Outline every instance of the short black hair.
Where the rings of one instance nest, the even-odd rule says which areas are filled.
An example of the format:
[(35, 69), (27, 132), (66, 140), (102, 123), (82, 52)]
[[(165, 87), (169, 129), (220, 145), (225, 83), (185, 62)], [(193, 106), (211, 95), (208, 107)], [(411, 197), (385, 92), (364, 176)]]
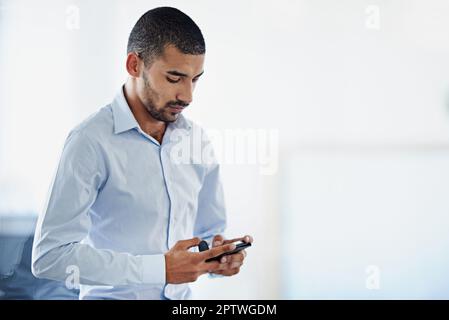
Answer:
[(191, 18), (181, 11), (175, 8), (169, 7), (159, 7), (148, 11), (137, 21), (130, 34), (127, 47), (127, 53), (135, 52), (144, 60), (145, 64), (151, 64), (154, 59), (162, 55), (166, 46), (173, 45), (184, 54), (190, 54), (197, 55), (205, 53), (205, 42), (201, 30)]

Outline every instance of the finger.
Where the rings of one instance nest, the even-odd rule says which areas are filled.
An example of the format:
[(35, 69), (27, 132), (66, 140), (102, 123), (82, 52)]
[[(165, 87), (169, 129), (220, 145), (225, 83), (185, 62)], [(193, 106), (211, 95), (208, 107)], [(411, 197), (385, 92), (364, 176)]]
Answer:
[(214, 247), (222, 245), (224, 240), (223, 236), (219, 235), (215, 235), (217, 236), (214, 236), (213, 241), (213, 245), (212, 243), (213, 247)]
[(228, 240), (226, 240), (222, 243), (225, 244), (230, 243), (238, 241), (242, 241), (246, 243), (252, 243), (253, 241), (253, 237), (249, 235), (245, 235), (245, 236)]
[(221, 257), (220, 261), (221, 263), (240, 262), (244, 260), (246, 256), (246, 251), (244, 250), (241, 251), (233, 254), (231, 254)]
[(236, 247), (236, 245), (232, 243), (231, 244), (227, 244), (216, 247), (211, 248), (210, 250), (204, 251), (199, 253), (199, 256), (202, 260), (206, 260), (220, 255), (226, 252), (228, 252), (234, 250)]
[(229, 269), (221, 271), (220, 274), (226, 276), (232, 276), (237, 274), (238, 272), (239, 274), (240, 268), (232, 268), (234, 269)]
[(242, 262), (244, 259), (246, 255), (246, 253), (243, 249), (242, 251), (237, 253), (228, 255), (221, 257), (220, 262), (220, 263), (224, 264), (225, 263), (238, 262)]
[(239, 262), (243, 262), (243, 261), (245, 257), (243, 253), (241, 252), (239, 252), (234, 254), (226, 256), (227, 260), (228, 263)]
[(223, 270), (227, 270), (232, 269), (239, 268), (243, 265), (243, 261), (230, 261), (228, 262), (223, 264), (222, 262), (218, 268), (219, 269)]
[(197, 237), (194, 238), (185, 240), (181, 240), (177, 242), (175, 246), (179, 249), (182, 250), (187, 250), (192, 247), (197, 246), (200, 242), (202, 240)]
[(243, 265), (243, 261), (238, 261), (234, 262), (230, 262), (223, 264), (222, 263), (218, 269), (223, 270), (227, 270), (232, 269), (239, 268)]
[(218, 271), (223, 270), (227, 268), (227, 264), (223, 264), (217, 261), (213, 261), (209, 262), (206, 262), (202, 263), (199, 267), (200, 271), (209, 272), (213, 272), (211, 273)]
[(235, 238), (227, 240), (225, 240), (224, 239), (223, 244), (227, 244), (232, 243), (238, 241), (243, 241), (244, 239), (244, 237), (238, 237), (240, 238)]
[(216, 261), (212, 261), (210, 262), (205, 262), (200, 264), (198, 268), (199, 268), (200, 271), (208, 272), (212, 272), (215, 270), (219, 270), (220, 268), (220, 262)]

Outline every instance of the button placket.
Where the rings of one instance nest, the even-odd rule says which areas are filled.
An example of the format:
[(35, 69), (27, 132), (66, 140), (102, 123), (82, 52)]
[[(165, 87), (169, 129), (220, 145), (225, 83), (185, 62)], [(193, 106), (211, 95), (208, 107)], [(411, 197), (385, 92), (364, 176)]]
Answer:
[(171, 188), (169, 164), (171, 162), (167, 158), (168, 156), (165, 151), (166, 149), (162, 144), (160, 147), (160, 157), (162, 170), (165, 184), (166, 192), (167, 192), (170, 204), (169, 215), (168, 239), (168, 248), (170, 248), (176, 243), (175, 234), (175, 227), (177, 219), (174, 208), (175, 208), (175, 200), (172, 196)]

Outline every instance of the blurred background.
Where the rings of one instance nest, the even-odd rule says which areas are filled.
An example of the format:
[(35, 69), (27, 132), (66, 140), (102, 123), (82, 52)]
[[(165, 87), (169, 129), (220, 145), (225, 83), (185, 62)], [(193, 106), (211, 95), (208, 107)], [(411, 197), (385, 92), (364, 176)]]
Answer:
[[(228, 237), (252, 234), (255, 241), (240, 273), (236, 277), (221, 279), (200, 278), (192, 287), (196, 299), (449, 299), (449, 109), (449, 2), (445, 0), (246, 0), (221, 1), (27, 0), (0, 0), (0, 298), (74, 298), (75, 292), (65, 292), (59, 283), (37, 282), (29, 272), (29, 248), (36, 218), (42, 208), (67, 134), (75, 125), (111, 101), (126, 79), (125, 63), (127, 38), (133, 25), (144, 12), (158, 6), (174, 6), (188, 14), (202, 28), (207, 48), (205, 74), (197, 85), (192, 106), (186, 112), (187, 116), (220, 138), (231, 132), (263, 133), (252, 140), (240, 134), (236, 139), (251, 148), (256, 145), (256, 158), (230, 162), (221, 157), (223, 178), (229, 220)], [(228, 152), (217, 139), (218, 154)]]

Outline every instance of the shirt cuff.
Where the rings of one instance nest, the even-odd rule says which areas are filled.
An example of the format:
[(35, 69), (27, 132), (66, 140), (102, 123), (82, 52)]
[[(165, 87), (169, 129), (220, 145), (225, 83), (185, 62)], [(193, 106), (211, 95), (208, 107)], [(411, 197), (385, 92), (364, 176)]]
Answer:
[(158, 254), (154, 255), (142, 255), (141, 265), (142, 271), (142, 284), (165, 284), (166, 282), (165, 256), (162, 254)]
[(221, 278), (225, 277), (224, 275), (212, 273), (208, 273), (208, 277), (211, 279)]

